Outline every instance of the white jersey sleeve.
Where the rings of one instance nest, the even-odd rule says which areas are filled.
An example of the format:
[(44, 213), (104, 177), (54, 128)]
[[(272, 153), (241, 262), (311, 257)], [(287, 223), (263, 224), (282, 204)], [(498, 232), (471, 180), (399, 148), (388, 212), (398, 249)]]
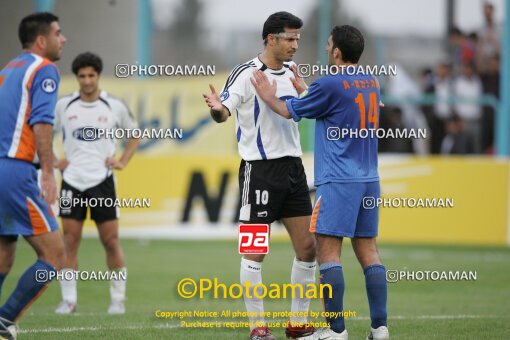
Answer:
[(53, 130), (54, 134), (58, 134), (62, 132), (62, 128), (63, 128), (62, 124), (63, 118), (65, 111), (66, 108), (72, 100), (77, 96), (74, 92), (73, 94), (65, 96), (58, 100), (55, 109), (55, 114)]
[(134, 129), (138, 127), (137, 123), (129, 109), (127, 105), (124, 101), (116, 99), (116, 100), (112, 101), (113, 105), (115, 106), (114, 110), (117, 112), (118, 116), (118, 127), (124, 129)]
[(64, 110), (64, 105), (65, 99), (60, 99), (57, 103), (55, 109), (55, 113), (53, 129), (54, 134), (57, 134), (61, 132), (61, 116)]
[(221, 102), (229, 111), (231, 115), (234, 114), (239, 105), (247, 101), (247, 97), (252, 94), (250, 90), (250, 77), (252, 74), (254, 67), (249, 61), (249, 63), (238, 65), (229, 75), (220, 95)]

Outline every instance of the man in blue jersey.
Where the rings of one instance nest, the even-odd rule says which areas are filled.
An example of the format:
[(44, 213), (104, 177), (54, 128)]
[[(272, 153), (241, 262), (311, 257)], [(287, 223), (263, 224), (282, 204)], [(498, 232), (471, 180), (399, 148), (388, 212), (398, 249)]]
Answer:
[[(6, 276), (13, 264), (18, 235), (22, 235), (36, 252), (38, 259), (20, 278), (16, 287), (0, 310), (0, 339), (16, 339), (15, 322), (21, 315), (42, 293), (56, 273), (63, 265), (65, 255), (62, 238), (58, 230), (58, 224), (50, 205), (56, 201), (57, 194), (53, 168), (52, 128), (60, 78), (60, 74), (54, 62), (59, 59), (66, 40), (61, 33), (57, 17), (50, 13), (35, 13), (22, 19), (18, 31), (23, 50), (21, 54), (9, 62), (0, 72), (0, 153), (0, 246), (0, 290)], [(36, 167), (41, 168), (41, 188), (38, 187)]]
[[(384, 268), (377, 252), (376, 239), (378, 232), (378, 208), (373, 206), (367, 207), (366, 200), (377, 199), (380, 195), (379, 179), (377, 167), (377, 139), (374, 133), (359, 133), (378, 128), (380, 90), (378, 82), (372, 75), (340, 73), (323, 77), (314, 82), (300, 97), (284, 101), (275, 97), (276, 83), (270, 84), (263, 72), (255, 72), (251, 81), (261, 99), (269, 105), (273, 111), (286, 118), (298, 121), (302, 118), (316, 119), (315, 144), (315, 182), (317, 192), (310, 230), (316, 235), (320, 268), (320, 279), (322, 284), (329, 284), (333, 287), (332, 298), (324, 297), (325, 312), (343, 312), (344, 279), (340, 257), (343, 237), (350, 238), (355, 253), (364, 271), (371, 318), (371, 329), (368, 339), (389, 339), (386, 305), (387, 299), (387, 286)], [(329, 64), (341, 68), (356, 66), (364, 48), (363, 35), (353, 26), (334, 27), (328, 39), (327, 47)], [(348, 339), (343, 317), (327, 318), (330, 326), (302, 339)]]

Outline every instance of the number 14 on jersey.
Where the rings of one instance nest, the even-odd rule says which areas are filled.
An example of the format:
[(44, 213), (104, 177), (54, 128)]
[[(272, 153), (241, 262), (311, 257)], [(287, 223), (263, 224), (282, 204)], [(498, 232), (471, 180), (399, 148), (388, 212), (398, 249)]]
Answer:
[(377, 97), (376, 92), (369, 92), (369, 101), (368, 114), (366, 108), (365, 101), (362, 93), (358, 93), (357, 98), (356, 96), (355, 101), (358, 106), (360, 117), (360, 129), (367, 129), (366, 122), (368, 117), (368, 123), (373, 123), (373, 126), (368, 128), (376, 129), (378, 124), (378, 108), (379, 104), (377, 101)]

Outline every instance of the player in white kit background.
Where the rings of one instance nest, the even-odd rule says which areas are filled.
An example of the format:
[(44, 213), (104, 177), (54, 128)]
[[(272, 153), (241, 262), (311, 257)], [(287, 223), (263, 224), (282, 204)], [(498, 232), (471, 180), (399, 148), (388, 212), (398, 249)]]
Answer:
[[(63, 271), (72, 271), (78, 268), (77, 252), (80, 244), (83, 226), (88, 210), (98, 229), (100, 239), (106, 252), (106, 260), (109, 270), (123, 272), (118, 278), (110, 281), (111, 303), (107, 313), (114, 314), (123, 314), (125, 310), (126, 282), (120, 278), (125, 276), (126, 269), (123, 255), (118, 236), (118, 228), (119, 208), (112, 206), (92, 206), (88, 207), (84, 204), (74, 204), (72, 199), (80, 197), (84, 201), (93, 198), (116, 198), (115, 178), (112, 170), (124, 170), (139, 145), (139, 139), (128, 139), (120, 160), (115, 158), (116, 141), (112, 138), (96, 138), (98, 129), (132, 129), (138, 127), (127, 106), (120, 100), (99, 89), (99, 81), (102, 68), (102, 61), (99, 56), (88, 52), (77, 55), (72, 64), (72, 70), (79, 84), (79, 91), (60, 99), (56, 105), (55, 124), (55, 133), (62, 132), (65, 157), (59, 160), (55, 155), (55, 165), (62, 173), (62, 180), (60, 210), (67, 256), (67, 261)], [(77, 303), (77, 280), (61, 280), (62, 301), (55, 312), (59, 314), (69, 314), (75, 312)]]
[[(315, 241), (309, 230), (312, 209), (305, 172), (300, 157), (302, 153), (297, 122), (287, 120), (276, 114), (259, 98), (250, 80), (255, 70), (263, 71), (271, 81), (277, 83), (277, 96), (283, 100), (299, 96), (297, 89), (305, 83), (296, 80), (296, 65), (291, 61), (297, 50), (302, 20), (288, 12), (277, 12), (268, 17), (263, 27), (262, 36), (264, 43), (264, 51), (253, 59), (236, 67), (230, 74), (220, 95), (216, 93), (214, 86), (210, 85), (211, 93), (203, 95), (207, 104), (210, 108), (212, 118), (219, 123), (226, 121), (230, 115), (236, 118), (236, 135), (239, 153), (242, 159), (239, 172), (239, 184), (241, 195), (240, 221), (249, 224), (270, 224), (277, 220), (281, 220), (290, 235), (296, 256), (292, 265), (291, 276), (291, 283), (303, 285), (313, 284), (315, 279)], [(262, 268), (263, 254), (245, 254), (241, 260), (240, 280), (242, 285), (248, 281), (253, 285), (262, 283)], [(251, 329), (250, 340), (271, 340), (276, 339), (266, 326), (264, 318), (259, 316), (250, 316)], [(291, 325), (285, 329), (288, 338), (297, 338), (314, 333), (314, 328), (306, 326), (307, 318), (295, 316), (290, 318)], [(264, 311), (263, 300), (255, 297), (251, 292), (252, 298), (244, 297), (246, 308), (250, 315), (259, 314)], [(291, 311), (295, 315), (304, 315), (308, 310), (310, 300), (294, 296), (292, 300)]]

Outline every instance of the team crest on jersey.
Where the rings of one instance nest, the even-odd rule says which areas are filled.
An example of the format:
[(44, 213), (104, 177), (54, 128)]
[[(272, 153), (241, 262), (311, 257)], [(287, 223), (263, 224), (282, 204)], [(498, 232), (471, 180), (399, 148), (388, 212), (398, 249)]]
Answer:
[(224, 91), (220, 94), (220, 98), (222, 102), (229, 98), (229, 93), (228, 91)]
[(47, 78), (42, 81), (41, 86), (42, 90), (47, 93), (54, 93), (57, 88), (56, 82), (52, 79), (51, 78)]

